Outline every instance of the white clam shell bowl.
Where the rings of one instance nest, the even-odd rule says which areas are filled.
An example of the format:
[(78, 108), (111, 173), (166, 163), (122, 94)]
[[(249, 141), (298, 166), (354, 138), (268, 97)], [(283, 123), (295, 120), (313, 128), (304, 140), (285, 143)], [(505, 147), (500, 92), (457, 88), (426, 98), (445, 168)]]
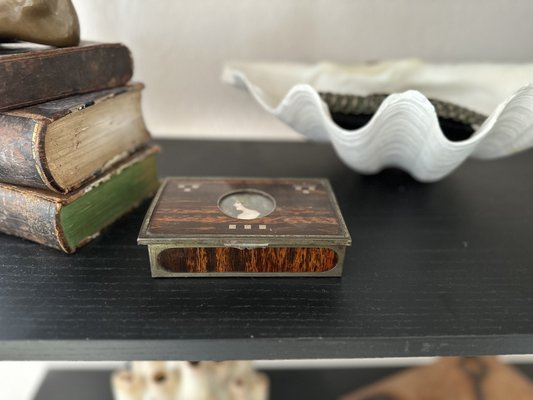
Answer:
[[(533, 147), (533, 86), (529, 85), (533, 78), (533, 64), (512, 65), (508, 64), (428, 64), (413, 59), (394, 62), (348, 67), (329, 64), (308, 65), (268, 63), (232, 63), (225, 67), (222, 78), (225, 82), (247, 90), (264, 109), (310, 140), (330, 141), (343, 162), (359, 173), (372, 174), (388, 167), (395, 167), (405, 170), (420, 182), (435, 182), (448, 175), (470, 157), (488, 160), (507, 156)], [(393, 93), (386, 97), (368, 123), (357, 130), (344, 130), (333, 121), (327, 106), (320, 97), (319, 92), (364, 95), (375, 93)], [(444, 100), (489, 116), (470, 138), (460, 141), (450, 141), (442, 132), (435, 109), (428, 98)]]

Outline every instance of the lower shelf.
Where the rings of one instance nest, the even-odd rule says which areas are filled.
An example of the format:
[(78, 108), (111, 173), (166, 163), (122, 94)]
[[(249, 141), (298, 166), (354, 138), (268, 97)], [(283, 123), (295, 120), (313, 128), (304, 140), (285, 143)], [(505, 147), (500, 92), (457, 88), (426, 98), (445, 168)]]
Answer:
[[(308, 400), (323, 400), (336, 399), (341, 396), (400, 370), (402, 368), (359, 368), (355, 369), (337, 369), (271, 370), (267, 371), (271, 381), (271, 400), (291, 400), (300, 398)], [(85, 370), (50, 370), (47, 375), (34, 400), (112, 400), (112, 394), (110, 388), (110, 377), (111, 371)], [(533, 378), (533, 365), (518, 365), (517, 367), (526, 375)]]

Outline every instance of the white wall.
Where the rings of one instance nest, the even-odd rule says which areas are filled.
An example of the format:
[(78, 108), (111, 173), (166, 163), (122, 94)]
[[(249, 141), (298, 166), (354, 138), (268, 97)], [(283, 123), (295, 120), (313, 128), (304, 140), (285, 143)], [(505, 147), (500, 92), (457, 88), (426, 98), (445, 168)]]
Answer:
[(263, 112), (245, 93), (221, 84), (219, 79), (222, 63), (230, 59), (253, 60), (283, 60), (309, 62), (328, 60), (343, 62), (408, 57), (420, 57), (436, 61), (531, 61), (533, 57), (533, 1), (528, 0), (214, 0), (74, 0), (80, 18), (83, 38), (105, 41), (122, 41), (132, 49), (135, 61), (135, 79), (146, 83), (144, 110), (149, 127), (155, 135), (264, 138), (298, 138), (296, 134)]

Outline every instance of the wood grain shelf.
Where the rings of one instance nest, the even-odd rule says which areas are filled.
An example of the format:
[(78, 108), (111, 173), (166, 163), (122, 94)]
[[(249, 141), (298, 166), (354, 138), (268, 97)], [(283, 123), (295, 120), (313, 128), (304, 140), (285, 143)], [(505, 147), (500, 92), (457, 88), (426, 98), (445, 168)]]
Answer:
[(205, 176), (327, 177), (331, 182), (354, 243), (347, 251), (343, 278), (151, 279), (146, 248), (135, 243), (146, 207), (128, 216), (94, 242), (73, 256), (0, 234), (0, 359), (8, 360), (259, 359), (332, 358), (533, 353), (533, 155), (531, 151), (498, 161), (469, 161), (446, 180), (432, 184), (419, 184), (402, 172), (390, 169), (372, 177), (353, 173), (340, 162), (329, 145), (304, 143), (220, 142), (196, 141), (159, 141), (163, 149), (160, 161), (160, 175)]

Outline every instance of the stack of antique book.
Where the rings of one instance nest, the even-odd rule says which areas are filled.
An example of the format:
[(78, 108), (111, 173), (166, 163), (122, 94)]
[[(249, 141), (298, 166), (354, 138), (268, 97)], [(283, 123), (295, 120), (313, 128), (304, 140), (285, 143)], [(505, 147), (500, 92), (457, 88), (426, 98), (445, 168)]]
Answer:
[(150, 135), (145, 126), (141, 110), (141, 98), (142, 84), (128, 83), (132, 75), (133, 65), (129, 50), (121, 44), (83, 44), (79, 46), (60, 49), (45, 47), (22, 49), (0, 44), (0, 232), (18, 236), (71, 253), (95, 237), (105, 228), (153, 194), (158, 186), (156, 163), (157, 148), (149, 143)]

